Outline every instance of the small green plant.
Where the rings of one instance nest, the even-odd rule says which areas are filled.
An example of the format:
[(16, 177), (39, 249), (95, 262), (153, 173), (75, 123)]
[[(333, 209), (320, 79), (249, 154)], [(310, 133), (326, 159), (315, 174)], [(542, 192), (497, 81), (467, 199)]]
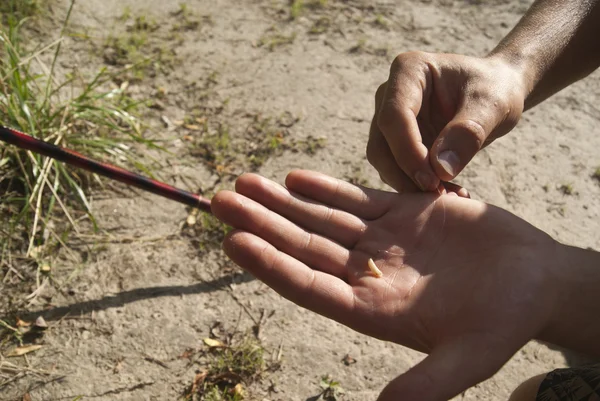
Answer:
[(194, 12), (190, 9), (186, 3), (181, 3), (178, 10), (170, 14), (174, 17), (177, 18), (177, 22), (172, 26), (172, 30), (176, 32), (183, 31), (195, 31), (200, 27), (202, 23), (209, 24), (213, 24), (212, 17), (208, 15), (200, 17), (196, 16)]
[(299, 17), (302, 12), (304, 8), (304, 1), (302, 0), (293, 0), (290, 7), (290, 15), (291, 19), (295, 19)]
[(221, 378), (234, 376), (242, 380), (252, 381), (259, 377), (265, 367), (264, 354), (264, 350), (257, 340), (252, 337), (246, 337), (237, 344), (218, 350), (209, 368), (209, 376), (217, 378)]
[(354, 46), (350, 48), (349, 52), (352, 53), (364, 53), (367, 49), (367, 44), (365, 39), (360, 39)]
[(385, 17), (382, 15), (380, 14), (376, 15), (374, 22), (372, 23), (377, 27), (387, 30), (389, 29), (389, 23)]
[(290, 19), (296, 19), (307, 9), (313, 10), (319, 8), (324, 8), (327, 4), (329, 0), (292, 0), (290, 3)]
[(26, 18), (34, 16), (41, 11), (41, 4), (40, 0), (4, 0), (0, 2), (0, 15), (2, 16), (1, 21), (4, 23), (18, 23)]
[(295, 32), (286, 35), (276, 30), (271, 30), (272, 32), (268, 33), (261, 37), (258, 43), (258, 47), (266, 47), (269, 51), (273, 51), (277, 48), (292, 44), (295, 40), (297, 36)]
[(23, 337), (22, 332), (17, 329), (19, 328), (14, 327), (6, 322), (0, 319), (0, 349), (2, 349), (4, 344), (11, 343), (16, 343), (22, 346), (23, 342)]
[(321, 398), (326, 401), (335, 401), (339, 400), (344, 393), (345, 392), (338, 381), (334, 381), (330, 376), (325, 376), (321, 378), (320, 386), (322, 390), (323, 390), (321, 394)]
[[(60, 55), (61, 45), (74, 3), (72, 0), (60, 38), (44, 48), (53, 52), (51, 66), (41, 65), (33, 55), (22, 47), (21, 24), (14, 16), (6, 29), (0, 28), (0, 44), (2, 51), (0, 58), (0, 123), (28, 133), (43, 140), (77, 150), (92, 157), (118, 159), (139, 167), (143, 167), (132, 148), (132, 143), (153, 144), (142, 136), (140, 123), (133, 114), (138, 104), (126, 95), (125, 88), (110, 88), (111, 76), (104, 70), (88, 79), (76, 70), (64, 79), (55, 72)], [(0, 265), (12, 251), (24, 252), (28, 255), (51, 238), (60, 242), (64, 239), (54, 224), (60, 221), (66, 222), (76, 229), (75, 214), (86, 213), (93, 219), (86, 193), (93, 176), (71, 169), (53, 160), (9, 146), (0, 146)]]
[(202, 126), (203, 131), (200, 137), (194, 146), (194, 150), (192, 151), (192, 155), (201, 157), (204, 162), (211, 168), (219, 172), (232, 160), (233, 154), (230, 149), (230, 141), (229, 126), (225, 124), (219, 124), (216, 130), (211, 132), (206, 124)]
[(231, 391), (231, 389), (221, 389), (217, 386), (208, 386), (201, 400), (206, 401), (241, 401), (245, 398), (242, 393), (236, 393), (235, 391)]
[[(245, 117), (251, 119), (241, 137), (230, 133), (231, 126), (212, 117), (208, 122), (205, 117), (197, 118), (187, 117), (182, 126), (195, 130), (194, 135), (189, 137), (192, 143), (191, 155), (202, 158), (201, 159), (206, 166), (221, 176), (234, 174), (234, 169), (247, 170), (255, 170), (264, 164), (268, 159), (281, 153), (285, 150), (290, 150), (296, 152), (300, 150), (310, 153), (314, 153), (323, 146), (323, 139), (314, 139), (310, 137), (305, 141), (295, 141), (287, 140), (288, 129), (298, 120), (291, 117), (287, 112), (278, 118), (268, 117), (257, 114), (249, 114)], [(203, 125), (193, 124), (194, 121), (203, 121)]]
[(133, 16), (127, 8), (118, 21), (128, 24), (126, 32), (109, 35), (104, 42), (103, 49), (103, 55), (104, 61), (107, 65), (119, 67), (127, 67), (127, 75), (119, 77), (119, 81), (139, 81), (144, 79), (147, 75), (154, 76), (158, 73), (166, 74), (170, 73), (177, 61), (173, 49), (157, 41), (155, 32), (161, 27), (154, 19), (144, 15)]
[(201, 214), (199, 220), (194, 224), (189, 226), (186, 230), (197, 244), (198, 247), (201, 252), (205, 252), (221, 244), (226, 234), (230, 232), (232, 228), (211, 215)]
[(331, 25), (331, 19), (328, 17), (324, 16), (317, 19), (313, 24), (309, 31), (310, 34), (321, 34), (326, 32), (330, 29)]
[(132, 16), (132, 12), (130, 7), (128, 6), (126, 6), (123, 11), (123, 12), (120, 17), (117, 18), (118, 21), (123, 22), (127, 22)]
[(129, 64), (139, 64), (145, 60), (146, 58), (142, 51), (143, 47), (147, 44), (147, 35), (145, 31), (135, 31), (130, 34), (125, 36), (109, 36), (106, 40), (104, 47), (111, 51), (105, 51), (104, 56), (106, 62), (111, 65), (122, 66)]
[(559, 191), (563, 193), (565, 195), (572, 195), (574, 194), (574, 190), (572, 185), (570, 184), (563, 184), (558, 187)]
[(148, 40), (149, 34), (157, 30), (159, 26), (155, 21), (150, 19), (144, 15), (140, 15), (134, 18), (128, 8), (118, 20), (125, 23), (128, 22), (131, 24), (127, 29), (127, 33), (120, 35), (109, 35), (104, 44), (105, 51), (104, 56), (106, 62), (111, 65), (123, 66), (129, 64), (139, 64), (144, 62), (147, 58), (144, 51), (144, 47), (148, 44)]
[(183, 399), (191, 401), (240, 401), (244, 399), (246, 394), (245, 386), (259, 380), (268, 368), (264, 355), (264, 349), (258, 340), (252, 336), (244, 335), (238, 342), (232, 339), (230, 345), (218, 340), (206, 339), (217, 345), (211, 348), (204, 363), (206, 368), (197, 374), (192, 384), (185, 392)]
[(600, 166), (598, 167), (597, 167), (592, 175), (592, 178), (596, 180), (600, 183)]

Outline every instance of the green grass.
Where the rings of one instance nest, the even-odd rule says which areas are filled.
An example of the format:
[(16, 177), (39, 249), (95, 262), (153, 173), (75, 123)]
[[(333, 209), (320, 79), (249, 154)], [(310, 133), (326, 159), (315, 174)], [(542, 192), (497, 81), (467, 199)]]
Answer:
[(18, 21), (37, 15), (41, 10), (41, 0), (2, 0), (0, 3), (0, 15), (3, 17), (0, 19), (3, 23), (8, 24), (9, 20)]
[(258, 46), (267, 48), (269, 51), (273, 51), (281, 47), (288, 45), (293, 44), (297, 36), (295, 32), (288, 34), (284, 34), (276, 30), (270, 30), (270, 32), (264, 35), (259, 39)]
[[(120, 25), (127, 25), (127, 31), (111, 33), (105, 40), (103, 44), (103, 60), (109, 66), (127, 69), (127, 73), (121, 75), (116, 79), (121, 81), (138, 82), (148, 77), (153, 77), (160, 74), (167, 75), (171, 73), (178, 61), (171, 43), (164, 43), (160, 25), (153, 17), (142, 14), (134, 16), (127, 7), (118, 19)], [(168, 40), (170, 42), (183, 40), (175, 35), (169, 35)], [(180, 21), (173, 26), (172, 30), (175, 31), (175, 25), (180, 26)]]
[(574, 189), (572, 185), (570, 184), (561, 184), (558, 189), (561, 192), (565, 195), (573, 195), (574, 193)]
[(207, 15), (201, 17), (201, 19), (196, 16), (192, 9), (188, 7), (186, 3), (179, 3), (179, 10), (171, 14), (177, 18), (177, 22), (172, 26), (172, 30), (176, 32), (181, 31), (194, 31), (199, 29), (202, 22), (211, 25), (213, 22), (211, 17)]
[(597, 167), (592, 175), (592, 178), (600, 182), (600, 167)]
[(246, 394), (245, 386), (257, 381), (269, 367), (265, 359), (265, 351), (258, 339), (248, 335), (246, 335), (241, 339), (223, 347), (211, 349), (206, 368), (196, 375), (192, 385), (184, 392), (183, 399), (191, 401), (240, 401), (244, 399)]
[(322, 390), (321, 396), (319, 397), (325, 401), (337, 401), (342, 397), (345, 392), (338, 381), (333, 380), (330, 376), (323, 376), (321, 379), (320, 386)]
[(312, 10), (320, 8), (323, 8), (327, 6), (328, 0), (293, 0), (290, 5), (290, 19), (296, 19), (301, 15), (307, 10)]
[(332, 23), (331, 19), (328, 17), (324, 16), (317, 19), (313, 24), (309, 31), (310, 34), (316, 34), (314, 35), (321, 34), (327, 32), (330, 28)]
[[(73, 1), (64, 20), (60, 37), (33, 50), (25, 46), (21, 32), (24, 11), (30, 12), (37, 2), (18, 0), (20, 9), (9, 17), (7, 27), (0, 27), (0, 123), (25, 132), (49, 142), (70, 148), (100, 159), (118, 160), (149, 173), (131, 148), (134, 142), (153, 145), (142, 136), (140, 124), (133, 113), (138, 105), (125, 92), (125, 88), (111, 88), (112, 78), (104, 69), (91, 77), (74, 70), (64, 78), (57, 70), (61, 56), (61, 46), (73, 6)], [(60, 163), (14, 147), (0, 144), (0, 266), (4, 265), (13, 251), (30, 256), (49, 242), (63, 243), (68, 226), (77, 230), (76, 219), (86, 214), (93, 220), (87, 191), (95, 177), (67, 167)], [(44, 258), (43, 252), (38, 252), (35, 258)], [(47, 65), (40, 60), (49, 60)]]
[(247, 380), (254, 379), (261, 373), (265, 366), (264, 357), (264, 351), (261, 345), (256, 340), (251, 337), (247, 337), (238, 344), (234, 346), (225, 348), (217, 353), (210, 366), (209, 371), (209, 375), (215, 377), (221, 377), (225, 375), (233, 375), (242, 380)]

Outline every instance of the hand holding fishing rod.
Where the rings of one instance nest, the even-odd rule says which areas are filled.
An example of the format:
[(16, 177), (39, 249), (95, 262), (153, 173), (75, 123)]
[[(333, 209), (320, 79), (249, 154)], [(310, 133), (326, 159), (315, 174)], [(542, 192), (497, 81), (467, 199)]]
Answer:
[(74, 151), (40, 140), (21, 132), (4, 126), (0, 126), (0, 140), (16, 146), (80, 168), (85, 170), (141, 189), (187, 205), (211, 214), (211, 207), (210, 200), (192, 193), (129, 171), (113, 165), (97, 161)]

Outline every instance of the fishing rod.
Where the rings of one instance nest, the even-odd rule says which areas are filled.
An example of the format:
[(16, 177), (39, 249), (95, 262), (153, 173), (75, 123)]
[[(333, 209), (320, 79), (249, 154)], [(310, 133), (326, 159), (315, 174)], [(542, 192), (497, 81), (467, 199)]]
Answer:
[(0, 125), (0, 141), (34, 152), (102, 176), (132, 186), (198, 209), (204, 212), (211, 213), (210, 200), (198, 195), (149, 178), (110, 164), (97, 161), (72, 150), (46, 142), (19, 131)]

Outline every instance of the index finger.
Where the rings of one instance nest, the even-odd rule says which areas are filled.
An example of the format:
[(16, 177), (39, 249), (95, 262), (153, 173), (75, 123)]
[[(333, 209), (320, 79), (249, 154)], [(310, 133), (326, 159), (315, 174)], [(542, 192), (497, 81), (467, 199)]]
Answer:
[(377, 124), (384, 136), (400, 169), (417, 184), (420, 189), (427, 191), (435, 191), (439, 184), (439, 179), (432, 169), (429, 160), (429, 150), (423, 143), (417, 120), (421, 108), (425, 93), (431, 86), (428, 81), (430, 78), (427, 65), (419, 60), (413, 54), (404, 54), (397, 57), (391, 68), (390, 75), (377, 120)]

